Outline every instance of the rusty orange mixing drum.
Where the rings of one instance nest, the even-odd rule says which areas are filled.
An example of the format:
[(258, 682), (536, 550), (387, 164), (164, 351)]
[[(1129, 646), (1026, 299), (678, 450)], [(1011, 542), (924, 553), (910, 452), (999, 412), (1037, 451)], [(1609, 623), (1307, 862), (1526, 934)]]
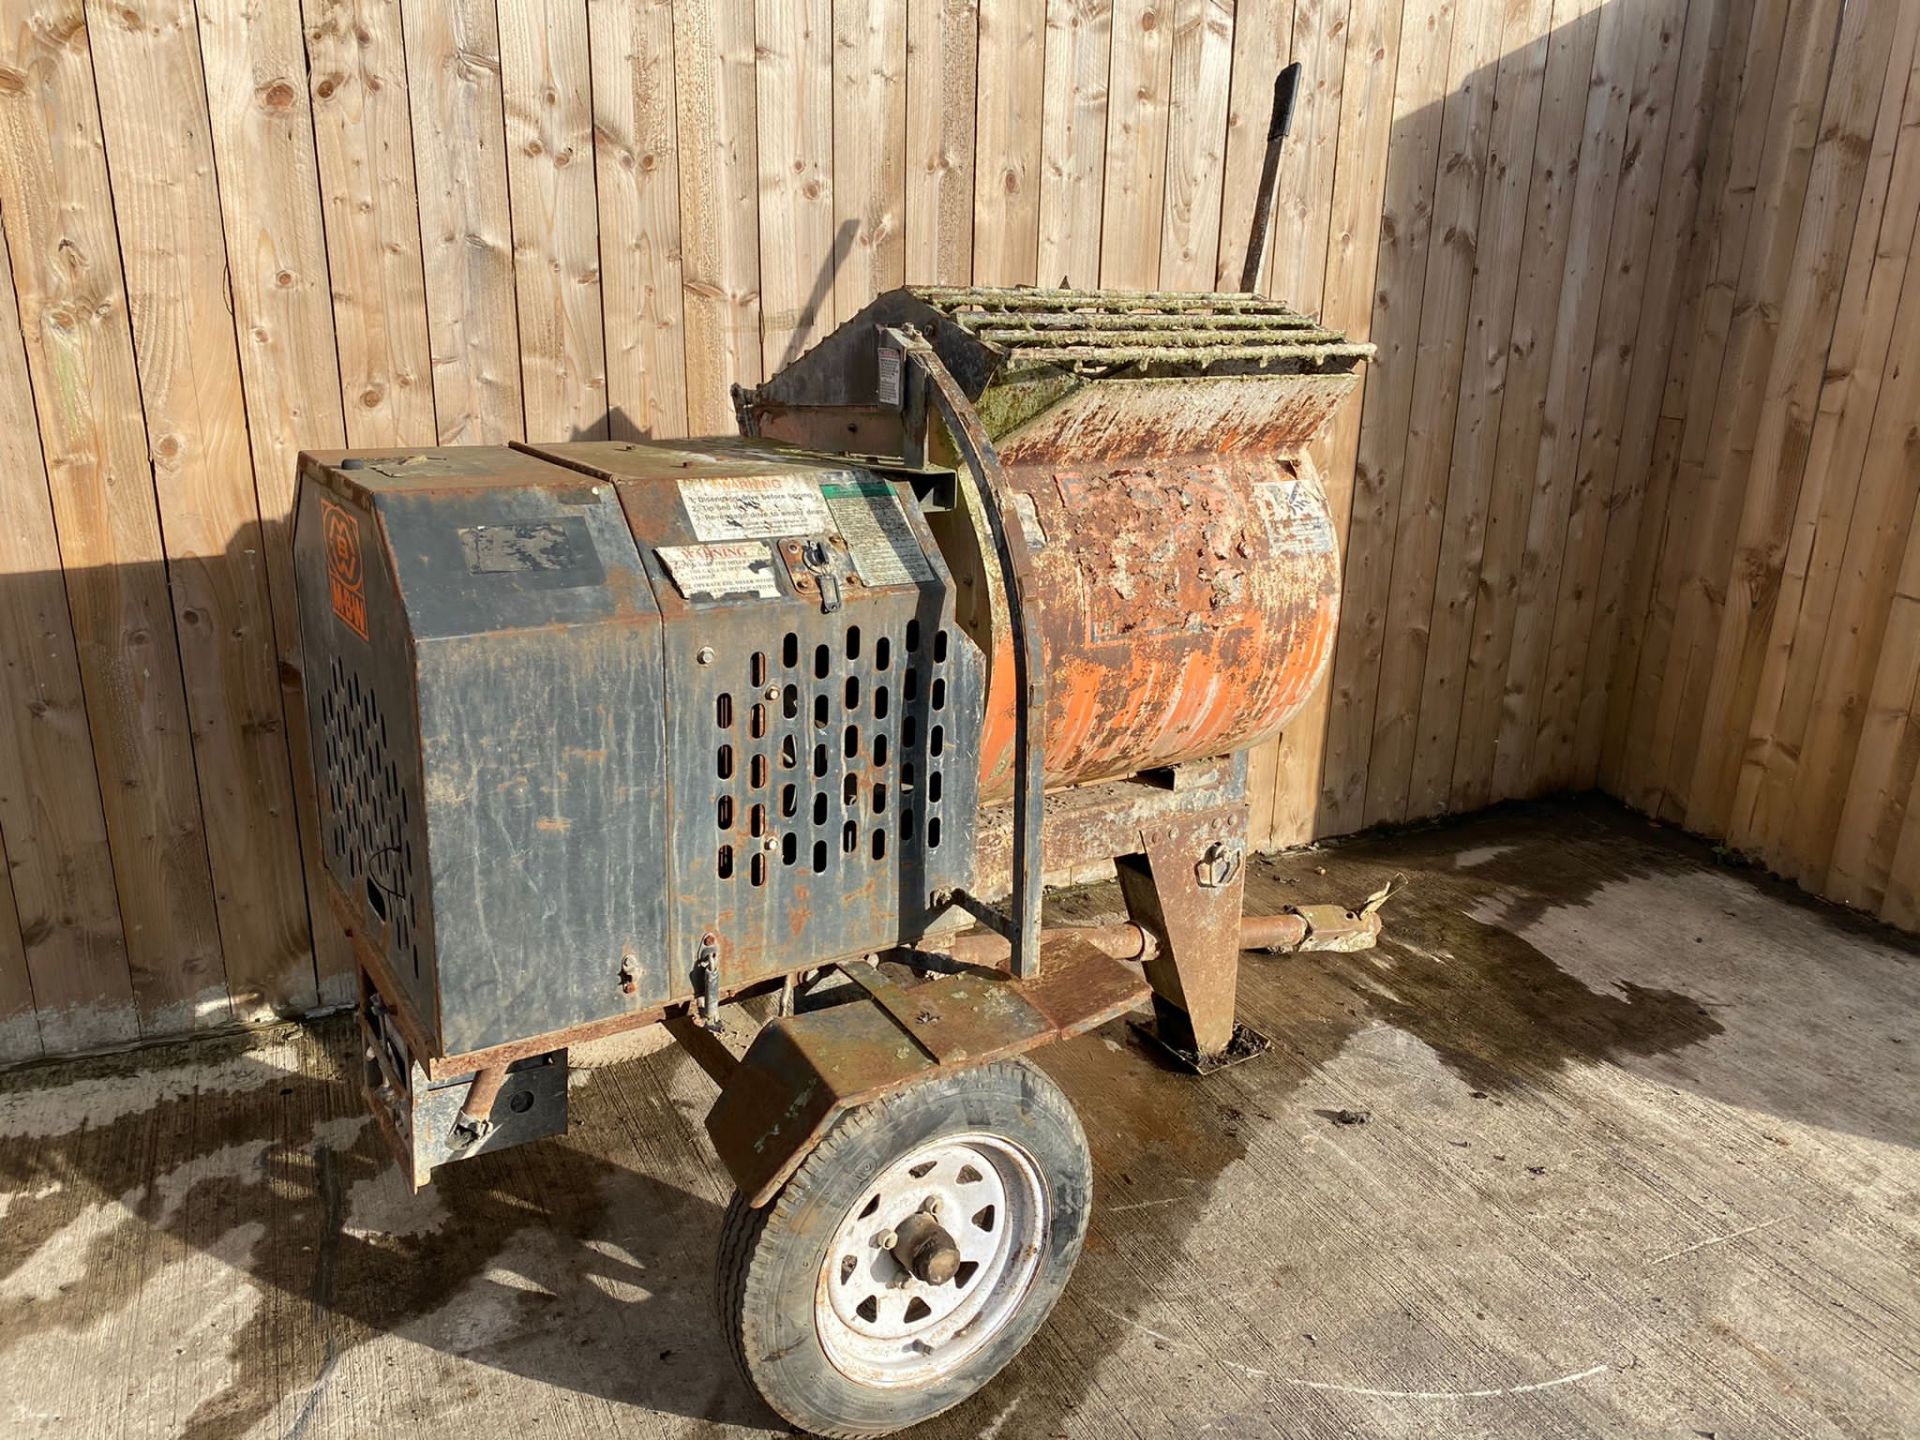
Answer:
[[(886, 402), (873, 336), (887, 325), (912, 327), (926, 336), (975, 406), (999, 459), (1033, 563), (1025, 604), (1042, 640), (1046, 690), (1045, 777), (1053, 787), (1104, 779), (1241, 749), (1279, 730), (1301, 707), (1327, 667), (1339, 609), (1339, 556), (1332, 516), (1305, 448), (1357, 380), (1356, 367), (1370, 351), (1258, 297), (914, 288), (887, 295), (751, 397), (758, 433), (821, 446), (899, 453), (898, 408)], [(985, 528), (962, 487), (956, 512), (931, 521), (961, 593), (957, 616), (989, 656), (989, 693), (979, 761), (983, 799), (1004, 797), (1012, 787), (1014, 704), (1009, 618)]]
[[(1281, 728), (1303, 705), (1328, 664), (1338, 614), (1339, 568), (1333, 526), (1322, 489), (1309, 466), (1267, 455), (1245, 454), (1068, 467), (1030, 461), (1008, 467), (1008, 484), (1028, 499), (1043, 542), (1033, 551), (1037, 605), (1047, 678), (1046, 775), (1050, 786), (1095, 780), (1242, 749)], [(1000, 796), (1011, 787), (1014, 722), (1010, 655), (992, 667), (980, 765), (984, 796)], [(1005, 650), (1004, 629), (996, 626), (996, 651)]]

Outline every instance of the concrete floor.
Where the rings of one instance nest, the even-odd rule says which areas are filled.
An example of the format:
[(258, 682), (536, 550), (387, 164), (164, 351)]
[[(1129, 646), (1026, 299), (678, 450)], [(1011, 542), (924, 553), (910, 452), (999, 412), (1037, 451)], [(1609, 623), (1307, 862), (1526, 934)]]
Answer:
[[(920, 1436), (1887, 1436), (1920, 1434), (1920, 951), (1906, 939), (1799, 896), (1600, 802), (1502, 810), (1461, 824), (1262, 863), (1248, 903), (1353, 898), (1402, 873), (1384, 947), (1370, 955), (1248, 959), (1241, 1012), (1277, 1042), (1271, 1056), (1199, 1082), (1163, 1071), (1119, 1024), (1043, 1055), (1080, 1108), (1099, 1166), (1094, 1226), (1074, 1284), (1039, 1339), (987, 1390)], [(459, 1166), (419, 1198), (404, 1192), (355, 1096), (348, 1029), (334, 1025), (38, 1070), (0, 1080), (0, 1437), (726, 1436), (783, 1429), (730, 1370), (710, 1309), (710, 1260), (726, 1190), (700, 1129), (711, 1086), (672, 1051), (577, 1072), (569, 1137)], [(1111, 891), (1062, 897), (1071, 918), (1112, 911)]]

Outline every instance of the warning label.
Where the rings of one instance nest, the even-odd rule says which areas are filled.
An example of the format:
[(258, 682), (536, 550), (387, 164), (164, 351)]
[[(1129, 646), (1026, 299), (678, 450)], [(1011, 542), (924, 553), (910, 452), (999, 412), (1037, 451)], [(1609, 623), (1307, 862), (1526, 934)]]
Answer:
[(779, 597), (771, 547), (761, 542), (738, 542), (683, 546), (660, 547), (657, 553), (686, 599), (718, 599), (733, 596), (751, 596), (770, 599)]
[(812, 479), (793, 475), (753, 475), (721, 478), (687, 478), (677, 482), (681, 501), (696, 536), (703, 541), (758, 539), (818, 533), (832, 528), (826, 503)]
[(367, 609), (364, 588), (360, 533), (357, 519), (350, 511), (329, 501), (322, 500), (323, 528), (331, 606), (335, 616), (363, 639), (368, 639)]
[(862, 582), (871, 587), (901, 585), (931, 580), (932, 570), (891, 486), (882, 480), (823, 484), (821, 490), (831, 511), (833, 527), (843, 537)]
[(1332, 554), (1337, 550), (1338, 539), (1325, 505), (1313, 488), (1297, 479), (1275, 482), (1257, 482), (1250, 487), (1270, 539), (1277, 550), (1306, 555)]

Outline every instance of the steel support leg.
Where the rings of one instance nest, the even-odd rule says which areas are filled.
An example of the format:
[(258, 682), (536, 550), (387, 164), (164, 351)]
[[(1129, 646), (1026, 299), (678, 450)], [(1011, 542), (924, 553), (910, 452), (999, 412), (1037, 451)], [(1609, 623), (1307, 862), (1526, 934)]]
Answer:
[(1154, 996), (1155, 1019), (1152, 1037), (1187, 1066), (1204, 1072), (1264, 1050), (1265, 1042), (1234, 1022), (1246, 853), (1247, 812), (1243, 805), (1168, 819), (1143, 832), (1144, 853), (1119, 859), (1115, 864), (1130, 917), (1157, 940), (1157, 951), (1144, 970)]

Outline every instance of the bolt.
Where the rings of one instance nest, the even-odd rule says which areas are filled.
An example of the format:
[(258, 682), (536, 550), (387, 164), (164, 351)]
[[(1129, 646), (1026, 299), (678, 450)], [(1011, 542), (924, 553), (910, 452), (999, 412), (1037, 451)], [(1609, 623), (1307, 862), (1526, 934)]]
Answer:
[(763, 851), (772, 852), (779, 848), (779, 840), (773, 836), (767, 836), (763, 843)]
[(763, 698), (770, 700), (778, 699), (780, 695), (780, 688), (776, 685), (768, 685), (763, 692)]
[(711, 665), (715, 658), (715, 651), (710, 647), (702, 647), (696, 654), (696, 662), (703, 666)]
[(876, 1237), (875, 1243), (878, 1248), (891, 1250), (899, 1242), (896, 1232), (892, 1230), (886, 1230)]
[(931, 1195), (926, 1198), (921, 1208), (922, 1212), (931, 1216), (938, 1216), (940, 1209), (940, 1198), (936, 1195)]

